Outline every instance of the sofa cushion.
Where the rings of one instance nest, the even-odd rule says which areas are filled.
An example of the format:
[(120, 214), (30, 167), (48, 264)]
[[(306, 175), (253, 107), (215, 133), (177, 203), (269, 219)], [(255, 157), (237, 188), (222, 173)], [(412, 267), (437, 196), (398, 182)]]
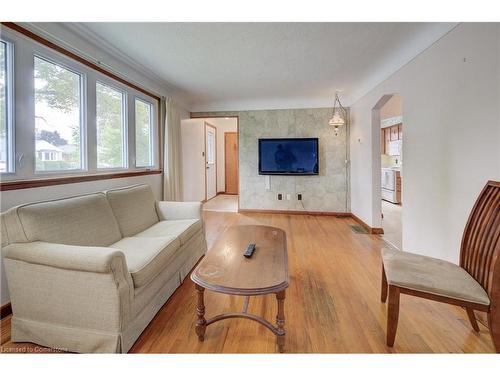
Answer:
[(97, 246), (107, 246), (121, 239), (120, 230), (107, 199), (103, 193), (97, 193), (88, 195), (43, 202), (23, 205), (16, 208), (18, 217), (25, 235), (29, 242), (39, 241), (57, 243), (68, 245)]
[(111, 245), (110, 247), (121, 250), (125, 256), (128, 269), (131, 274), (135, 289), (146, 285), (154, 279), (172, 260), (176, 252), (180, 247), (180, 240), (174, 236), (165, 236), (163, 237), (151, 237), (147, 238), (135, 237), (126, 237)]
[(149, 237), (168, 236), (172, 236), (179, 237), (181, 245), (183, 245), (197, 232), (203, 228), (201, 219), (182, 219), (180, 220), (169, 220), (161, 221), (155, 224), (149, 228), (141, 232), (136, 234), (137, 237)]
[(429, 257), (386, 248), (382, 250), (382, 254), (383, 262), (388, 284), (419, 291), (484, 305), (489, 305), (490, 301), (486, 292), (476, 280), (467, 272), (462, 268), (452, 263), (438, 259)]
[(156, 209), (156, 201), (150, 186), (146, 185), (139, 185), (130, 187), (110, 190), (106, 192), (109, 201), (121, 231), (123, 237), (131, 237), (151, 226), (159, 221)]

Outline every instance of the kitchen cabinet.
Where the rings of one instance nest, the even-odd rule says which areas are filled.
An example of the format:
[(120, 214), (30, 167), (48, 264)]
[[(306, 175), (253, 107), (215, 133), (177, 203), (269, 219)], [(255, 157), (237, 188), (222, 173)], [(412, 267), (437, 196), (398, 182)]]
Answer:
[[(402, 141), (403, 134), (402, 133), (402, 124), (398, 124), (381, 129), (381, 154), (392, 155), (399, 155), (399, 152), (395, 152), (396, 147), (394, 143), (393, 145), (391, 142)], [(392, 148), (391, 145), (392, 144)]]
[(390, 129), (390, 139), (391, 141), (395, 141), (398, 140), (399, 134), (398, 130), (398, 126), (392, 126), (388, 129)]
[(384, 131), (385, 131), (384, 135), (385, 139), (385, 154), (387, 154), (389, 153), (390, 143), (390, 128), (385, 128)]
[(386, 152), (385, 135), (385, 129), (381, 129), (381, 133), (380, 138), (381, 143), (380, 144), (381, 154), (385, 154)]
[(398, 170), (398, 172), (396, 172), (396, 201), (398, 204), (402, 204), (402, 198), (401, 194), (402, 188), (401, 174)]

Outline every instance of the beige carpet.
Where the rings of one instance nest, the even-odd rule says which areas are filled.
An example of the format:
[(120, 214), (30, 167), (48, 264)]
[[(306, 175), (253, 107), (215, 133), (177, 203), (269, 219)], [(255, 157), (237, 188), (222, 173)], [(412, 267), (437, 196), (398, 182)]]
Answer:
[(238, 195), (232, 195), (220, 194), (206, 202), (203, 206), (203, 210), (207, 211), (230, 212), (238, 212)]

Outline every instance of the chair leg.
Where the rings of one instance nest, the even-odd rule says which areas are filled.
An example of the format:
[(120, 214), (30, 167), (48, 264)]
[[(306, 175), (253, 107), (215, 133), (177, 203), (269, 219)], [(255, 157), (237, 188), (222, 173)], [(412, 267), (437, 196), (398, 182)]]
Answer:
[(467, 314), (472, 327), (475, 330), (473, 331), (479, 332), (480, 330), (475, 316), (474, 311), (472, 308), (466, 307)]
[(381, 291), (381, 302), (384, 303), (385, 303), (387, 299), (388, 285), (385, 270), (383, 264), (382, 266), (382, 272)]
[(495, 349), (497, 353), (500, 353), (500, 308), (493, 308), (488, 314), (488, 324), (493, 343), (494, 343)]
[(393, 347), (395, 339), (398, 324), (399, 310), (400, 292), (399, 288), (395, 286), (389, 285), (388, 290), (388, 302), (387, 325), (387, 346)]

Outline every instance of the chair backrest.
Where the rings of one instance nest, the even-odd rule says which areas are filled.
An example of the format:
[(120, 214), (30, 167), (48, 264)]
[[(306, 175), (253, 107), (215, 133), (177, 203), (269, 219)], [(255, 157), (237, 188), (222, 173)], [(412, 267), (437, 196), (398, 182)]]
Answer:
[(462, 239), (460, 261), (460, 266), (463, 268), (481, 284), (493, 301), (500, 297), (500, 188), (500, 181), (489, 181), (483, 189), (478, 198), (470, 214)]

